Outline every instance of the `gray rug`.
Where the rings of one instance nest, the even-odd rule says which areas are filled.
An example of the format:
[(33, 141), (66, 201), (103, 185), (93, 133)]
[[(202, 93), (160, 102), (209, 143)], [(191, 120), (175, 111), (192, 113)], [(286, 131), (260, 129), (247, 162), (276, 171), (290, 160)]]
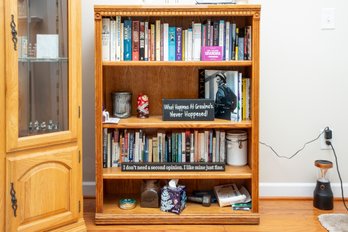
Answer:
[(321, 214), (323, 215), (319, 215), (318, 218), (323, 227), (329, 231), (330, 232), (348, 232), (348, 214)]

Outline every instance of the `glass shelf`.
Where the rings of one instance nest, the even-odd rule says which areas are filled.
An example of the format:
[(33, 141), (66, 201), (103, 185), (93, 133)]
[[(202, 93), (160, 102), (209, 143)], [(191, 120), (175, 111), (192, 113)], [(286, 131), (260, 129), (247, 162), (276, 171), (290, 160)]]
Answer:
[(29, 57), (27, 58), (18, 58), (18, 62), (50, 62), (54, 63), (59, 62), (68, 62), (68, 58), (67, 57), (53, 58), (41, 58)]

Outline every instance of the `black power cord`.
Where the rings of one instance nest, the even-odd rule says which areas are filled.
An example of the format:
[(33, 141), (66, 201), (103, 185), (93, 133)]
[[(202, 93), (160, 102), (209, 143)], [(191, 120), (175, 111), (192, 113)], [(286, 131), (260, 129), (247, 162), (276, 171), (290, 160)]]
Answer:
[(348, 208), (346, 204), (344, 196), (343, 183), (339, 169), (337, 156), (334, 148), (331, 142), (330, 141), (326, 141), (326, 144), (330, 146), (331, 146), (332, 149), (334, 154), (336, 165), (336, 167), (338, 175), (340, 182), (341, 194), (343, 203), (347, 211), (348, 211)]
[(272, 150), (273, 153), (280, 158), (291, 159), (300, 153), (306, 146), (307, 145), (319, 139), (322, 134), (327, 130), (330, 128), (328, 127), (326, 127), (317, 137), (312, 140), (309, 141), (304, 144), (302, 148), (297, 151), (292, 155), (288, 157), (288, 156), (279, 155), (273, 148), (273, 147), (261, 141), (259, 143), (267, 147)]
[[(292, 155), (288, 157), (289, 156), (283, 156), (278, 154), (273, 148), (273, 147), (265, 143), (260, 141), (259, 143), (269, 148), (274, 154), (280, 158), (291, 159), (300, 153), (306, 146), (307, 145), (319, 139), (322, 134), (325, 133), (325, 138), (327, 139), (331, 139), (332, 137), (332, 131), (328, 128), (330, 127), (326, 127), (316, 138), (305, 143), (302, 148), (297, 151)], [(339, 169), (337, 156), (334, 148), (332, 144), (329, 140), (326, 140), (326, 144), (330, 146), (332, 149), (334, 154), (338, 176), (340, 181), (341, 194), (343, 203), (347, 211), (348, 211), (348, 208), (345, 201), (344, 196), (343, 183)]]

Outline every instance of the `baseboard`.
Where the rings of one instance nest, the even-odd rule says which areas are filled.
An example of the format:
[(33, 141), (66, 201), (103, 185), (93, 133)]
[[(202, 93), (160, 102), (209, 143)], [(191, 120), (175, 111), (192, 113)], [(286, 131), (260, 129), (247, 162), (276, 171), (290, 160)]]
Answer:
[[(260, 197), (313, 197), (313, 192), (315, 187), (315, 183), (259, 183), (259, 193)], [(83, 191), (84, 197), (95, 197), (95, 182), (83, 182)], [(340, 198), (341, 194), (340, 183), (331, 183), (331, 187), (334, 194), (335, 198)], [(348, 182), (343, 184), (345, 195), (347, 198), (348, 190)]]
[(96, 189), (95, 182), (93, 181), (89, 181), (91, 182), (85, 181), (87, 182), (83, 182), (83, 196), (86, 197), (95, 197), (96, 193), (95, 195)]
[[(260, 183), (259, 186), (259, 193), (260, 197), (313, 197), (313, 192), (315, 188), (316, 183), (315, 182), (313, 183)], [(341, 191), (340, 184), (338, 183), (331, 183), (331, 187), (335, 198), (340, 198), (341, 196)], [(344, 183), (343, 186), (345, 194), (345, 197), (347, 197), (348, 189), (348, 183)]]

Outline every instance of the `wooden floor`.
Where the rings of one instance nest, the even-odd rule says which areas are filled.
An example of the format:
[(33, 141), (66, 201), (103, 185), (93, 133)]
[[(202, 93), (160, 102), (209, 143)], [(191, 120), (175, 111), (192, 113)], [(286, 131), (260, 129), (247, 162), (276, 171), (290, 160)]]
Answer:
[(199, 226), (183, 225), (179, 226), (175, 225), (152, 225), (146, 226), (142, 225), (126, 226), (96, 226), (94, 223), (94, 219), (95, 199), (84, 199), (84, 217), (87, 225), (88, 231), (128, 231), (138, 232), (149, 231), (162, 232), (166, 231), (173, 232), (183, 231), (192, 232), (208, 232), (206, 231), (221, 232), (240, 231), (257, 232), (261, 231), (266, 232), (315, 232), (326, 231), (320, 224), (317, 218), (318, 215), (328, 213), (347, 213), (341, 201), (335, 201), (334, 206), (334, 210), (328, 211), (324, 211), (313, 208), (311, 200), (288, 200), (276, 199), (268, 200), (266, 199), (260, 200), (260, 207), (261, 221), (260, 225), (221, 225), (216, 226), (204, 225)]

